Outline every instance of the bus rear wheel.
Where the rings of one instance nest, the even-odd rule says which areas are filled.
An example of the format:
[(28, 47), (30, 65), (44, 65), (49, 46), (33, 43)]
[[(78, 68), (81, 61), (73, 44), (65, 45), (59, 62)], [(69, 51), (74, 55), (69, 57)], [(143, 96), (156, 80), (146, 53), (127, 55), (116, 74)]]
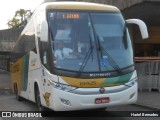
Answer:
[(24, 99), (18, 95), (18, 89), (17, 84), (15, 84), (14, 89), (16, 97), (16, 98), (18, 101), (22, 101)]

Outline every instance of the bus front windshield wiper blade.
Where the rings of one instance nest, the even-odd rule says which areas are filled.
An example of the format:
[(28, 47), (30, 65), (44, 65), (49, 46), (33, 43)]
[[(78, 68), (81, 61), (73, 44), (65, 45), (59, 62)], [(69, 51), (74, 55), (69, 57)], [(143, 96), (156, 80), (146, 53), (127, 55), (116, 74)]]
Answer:
[[(91, 35), (89, 33), (90, 43), (90, 47), (85, 57), (79, 70), (77, 76), (78, 78), (81, 74), (81, 73), (86, 65), (90, 57), (93, 52), (93, 48), (91, 39)], [(93, 62), (93, 58), (92, 56), (92, 60)]]
[[(100, 52), (101, 59), (104, 60), (104, 59), (108, 61), (109, 64), (110, 62), (110, 64), (114, 69), (115, 70), (119, 73), (121, 73), (122, 72), (119, 66), (110, 55), (106, 49), (102, 46), (101, 46), (99, 37), (97, 34), (97, 40), (98, 46), (97, 47)], [(107, 57), (108, 58), (104, 58), (103, 55), (104, 57), (103, 52)]]

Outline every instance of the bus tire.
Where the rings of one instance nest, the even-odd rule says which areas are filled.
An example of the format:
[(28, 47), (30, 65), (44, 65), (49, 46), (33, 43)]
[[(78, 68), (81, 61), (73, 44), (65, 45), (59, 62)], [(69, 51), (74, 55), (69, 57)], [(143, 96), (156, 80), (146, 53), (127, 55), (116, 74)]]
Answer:
[(35, 97), (36, 103), (38, 107), (38, 110), (41, 111), (45, 111), (45, 108), (42, 106), (40, 96), (40, 92), (38, 86), (36, 84), (35, 89)]
[(14, 89), (17, 101), (18, 100), (19, 101), (23, 101), (23, 98), (22, 97), (18, 95), (18, 88), (16, 83), (14, 87), (16, 87)]

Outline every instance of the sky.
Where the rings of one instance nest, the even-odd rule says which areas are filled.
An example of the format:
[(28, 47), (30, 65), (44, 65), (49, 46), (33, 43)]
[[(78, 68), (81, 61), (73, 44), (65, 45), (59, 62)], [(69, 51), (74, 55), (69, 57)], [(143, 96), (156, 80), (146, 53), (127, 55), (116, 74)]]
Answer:
[(33, 12), (37, 6), (38, 7), (44, 0), (0, 0), (0, 30), (4, 29), (8, 29), (7, 22), (13, 18), (15, 14), (16, 11), (20, 9), (31, 10)]

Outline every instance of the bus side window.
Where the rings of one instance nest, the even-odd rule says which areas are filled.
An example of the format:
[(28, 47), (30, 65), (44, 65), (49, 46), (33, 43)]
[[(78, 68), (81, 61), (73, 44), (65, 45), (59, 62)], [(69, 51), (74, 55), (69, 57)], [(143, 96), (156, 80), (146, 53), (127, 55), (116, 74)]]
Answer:
[(48, 46), (49, 46), (48, 43), (49, 42), (43, 42), (39, 40), (39, 44), (40, 54), (41, 61), (44, 66), (49, 70), (50, 70), (50, 65), (49, 60), (50, 58)]

